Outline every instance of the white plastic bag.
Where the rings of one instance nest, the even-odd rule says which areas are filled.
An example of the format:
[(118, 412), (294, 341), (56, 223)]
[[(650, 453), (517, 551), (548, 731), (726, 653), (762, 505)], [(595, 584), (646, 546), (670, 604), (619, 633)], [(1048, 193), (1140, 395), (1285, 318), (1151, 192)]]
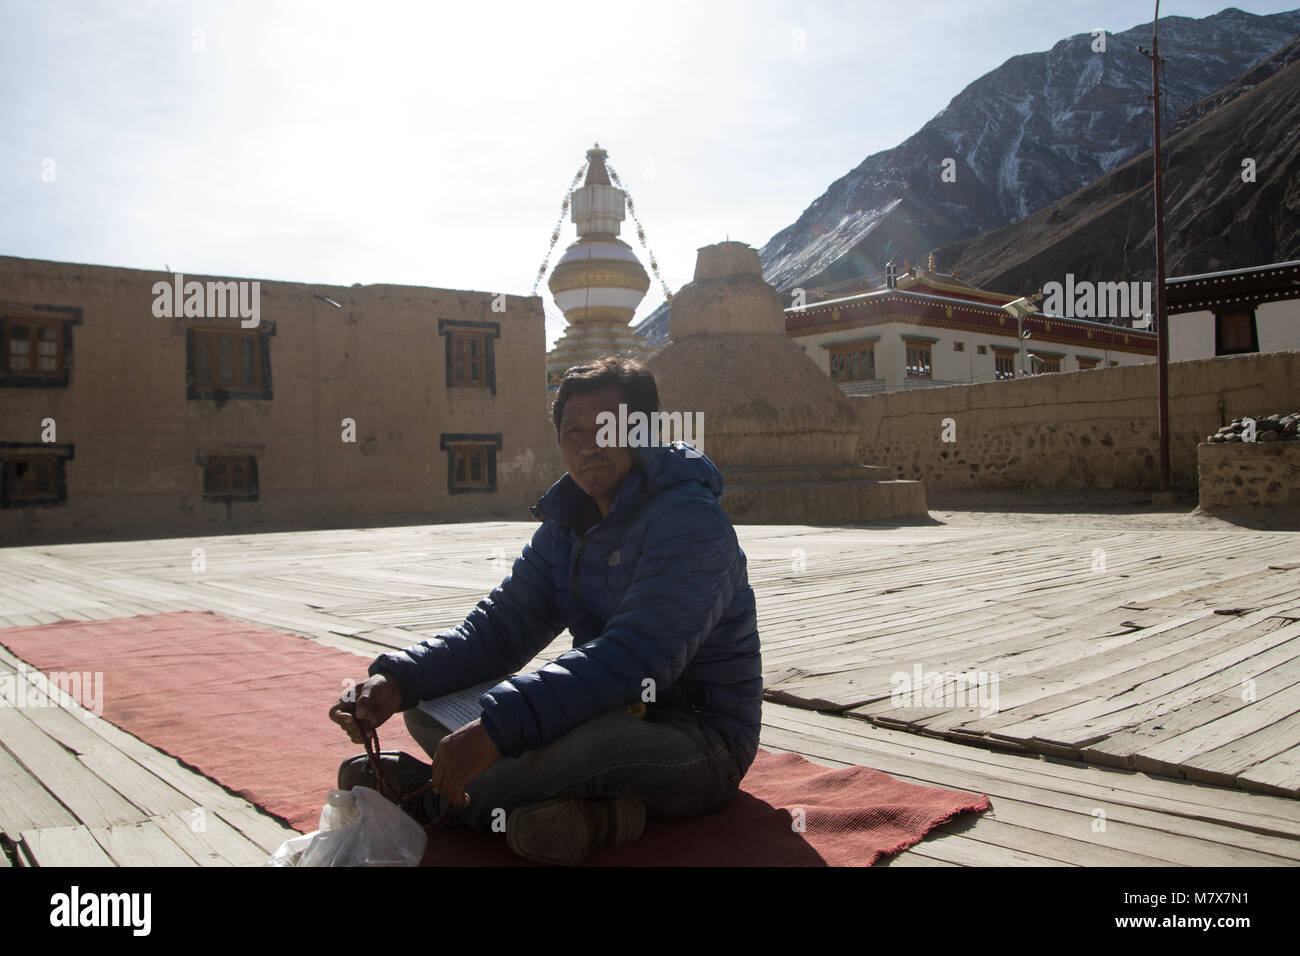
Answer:
[(415, 820), (372, 788), (357, 785), (351, 792), (335, 789), (330, 791), (321, 815), (319, 831), (289, 839), (278, 848), (265, 865), (289, 867), (418, 866), (423, 856), (427, 841), (426, 833)]

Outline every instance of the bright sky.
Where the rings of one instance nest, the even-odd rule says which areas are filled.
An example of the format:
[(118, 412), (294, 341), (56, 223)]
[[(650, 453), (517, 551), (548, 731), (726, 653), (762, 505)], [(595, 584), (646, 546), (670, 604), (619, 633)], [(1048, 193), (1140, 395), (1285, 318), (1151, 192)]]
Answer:
[[(1122, 0), (1017, 0), (799, 3), (774, 0), (434, 2), (99, 2), (0, 0), (0, 254), (95, 264), (339, 285), (386, 282), (529, 295), (568, 184), (596, 139), (629, 186), (668, 285), (675, 291), (692, 278), (697, 248), (729, 237), (760, 247), (862, 158), (906, 139), (972, 81), (1013, 55), (1047, 49), (1060, 38), (1101, 28), (1119, 32), (1151, 18), (1151, 5)], [(1205, 16), (1225, 7), (1223, 0), (1165, 0), (1161, 15)], [(550, 343), (563, 332), (563, 319), (542, 285)], [(1293, 8), (1263, 0), (1241, 5), (1257, 15)], [(568, 221), (550, 264), (576, 235)], [(663, 300), (652, 286), (637, 321)], [(622, 233), (646, 262), (629, 219)]]

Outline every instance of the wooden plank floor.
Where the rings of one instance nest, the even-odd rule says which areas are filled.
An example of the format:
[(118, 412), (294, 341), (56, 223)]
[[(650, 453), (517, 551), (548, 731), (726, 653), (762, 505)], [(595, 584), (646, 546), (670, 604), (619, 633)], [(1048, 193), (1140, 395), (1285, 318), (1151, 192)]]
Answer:
[[(975, 529), (919, 523), (900, 527), (739, 527), (758, 601), (767, 688), (764, 746), (795, 751), (829, 765), (854, 761), (926, 783), (990, 793), (996, 809), (970, 828), (962, 819), (889, 865), (1036, 863), (1154, 865), (1196, 861), (1258, 863), (1294, 860), (1300, 765), (1300, 575), (1295, 534), (1225, 530), (1161, 531), (1076, 527), (1063, 534), (1026, 527)], [(503, 578), (536, 525), (517, 521), (0, 549), (0, 627), (203, 609), (299, 634), (359, 654), (358, 677), (368, 657), (454, 625)], [(17, 862), (257, 864), (291, 832), (253, 807), (108, 724), (54, 709), (0, 710), (0, 828), (18, 848)], [(998, 707), (892, 707), (893, 675), (977, 671), (998, 675)], [(536, 663), (568, 647), (566, 633)]]
[[(0, 707), (0, 837), (20, 865), (61, 866), (220, 866), (260, 865), (293, 831), (209, 779), (103, 720), (89, 715), (73, 701), (64, 701), (60, 706)], [(48, 690), (47, 680), (35, 669), (18, 669), (19, 659), (0, 648), (0, 673), (18, 673), (42, 692)]]
[(1300, 859), (1300, 802), (1288, 797), (1266, 795), (1035, 755), (1000, 752), (874, 726), (849, 718), (766, 702), (761, 745), (769, 749), (796, 752), (817, 763), (832, 766), (865, 765), (910, 782), (989, 795), (992, 809), (981, 814), (961, 814), (910, 850), (877, 865), (1196, 866), (1295, 866)]
[(1300, 709), (1300, 571), (1292, 561), (1299, 545), (1294, 533), (1075, 533), (1056, 539), (1012, 530), (993, 539), (982, 533), (907, 549), (910, 560), (900, 564), (862, 552), (841, 554), (829, 581), (804, 597), (796, 582), (782, 590), (762, 624), (767, 695), (774, 700), (849, 714), (885, 726), (979, 744), (1064, 756), (1292, 796), (1300, 792), (1296, 714)]
[[(1077, 530), (1046, 536), (1041, 528), (973, 529), (920, 526), (893, 528), (741, 527), (758, 601), (768, 699), (851, 715), (877, 724), (981, 745), (1046, 753), (1282, 794), (1300, 794), (1299, 735), (1288, 721), (1300, 706), (1300, 549), (1295, 532)], [(407, 644), (458, 622), (504, 575), (534, 526), (529, 523), (488, 523), (23, 548), (0, 551), (0, 572), (17, 586), (0, 595), (0, 625), (97, 618), (179, 609), (208, 609), (243, 620), (293, 631), (361, 653)], [(918, 674), (944, 681), (928, 699), (920, 687), (905, 695), (897, 677)], [(962, 683), (978, 679), (991, 694), (973, 707)]]
[[(1300, 802), (1068, 761), (996, 752), (877, 727), (859, 721), (767, 702), (761, 744), (770, 750), (795, 752), (825, 766), (866, 765), (911, 782), (989, 794), (993, 809), (978, 815), (966, 814), (936, 830), (916, 847), (876, 864), (886, 866), (1155, 866), (1210, 865), (1293, 866), (1300, 863)], [(261, 865), (276, 846), (296, 833), (198, 774), (102, 720), (88, 720), (73, 703), (61, 708), (9, 709), (19, 723), (5, 728), (0, 760), (0, 833), (14, 848), (18, 865), (67, 866), (208, 866)], [(61, 750), (65, 760), (55, 766), (38, 760)], [(3, 663), (12, 668), (18, 661), (5, 653)]]

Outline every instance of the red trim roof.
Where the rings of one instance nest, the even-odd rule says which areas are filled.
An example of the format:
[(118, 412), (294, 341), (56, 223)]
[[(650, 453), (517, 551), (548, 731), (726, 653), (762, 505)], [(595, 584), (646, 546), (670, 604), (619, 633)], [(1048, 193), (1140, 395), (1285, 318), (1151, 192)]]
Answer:
[[(942, 327), (999, 334), (1015, 340), (1017, 328), (1015, 318), (998, 306), (974, 299), (981, 291), (972, 289), (972, 298), (957, 298), (948, 293), (930, 292), (918, 293), (919, 283), (907, 290), (887, 289), (848, 298), (817, 303), (803, 309), (786, 309), (786, 332), (793, 338), (847, 329), (868, 327), (898, 321), (908, 321), (919, 326)], [(1032, 332), (1034, 341), (1059, 343), (1087, 348), (1115, 350), (1144, 355), (1156, 355), (1157, 335), (1152, 332), (1085, 320), (1035, 314), (1023, 319), (1022, 328)]]

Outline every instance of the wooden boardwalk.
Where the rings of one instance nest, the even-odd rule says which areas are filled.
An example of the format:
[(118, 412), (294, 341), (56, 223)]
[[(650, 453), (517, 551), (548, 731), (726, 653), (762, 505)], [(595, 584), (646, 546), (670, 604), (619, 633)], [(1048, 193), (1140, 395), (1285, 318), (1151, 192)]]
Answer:
[[(760, 602), (768, 699), (864, 718), (872, 723), (981, 745), (1056, 755), (1272, 793), (1300, 794), (1300, 539), (1292, 532), (1145, 533), (1077, 530), (1045, 541), (1039, 531), (951, 533), (941, 542), (866, 542), (847, 548), (862, 532), (845, 532), (841, 541), (823, 540), (804, 557), (805, 570), (763, 579)], [(974, 692), (981, 678), (986, 691), (996, 687), (995, 712)], [(915, 677), (918, 667), (935, 694), (932, 707)]]
[[(743, 527), (738, 529), (758, 599), (768, 690), (762, 744), (828, 765), (863, 764), (911, 781), (990, 794), (993, 811), (960, 818), (884, 865), (1294, 865), (1300, 858), (1300, 804), (1297, 793), (1300, 567), (1295, 534), (1239, 531), (987, 530), (921, 524), (894, 528)], [(358, 654), (358, 677), (368, 657), (453, 625), (504, 576), (533, 524), (497, 522), (441, 526), (234, 536), (0, 549), (0, 627), (200, 609), (303, 635)], [(0, 708), (0, 829), (23, 865), (249, 865), (259, 863), (292, 832), (214, 783), (102, 720), (85, 720), (63, 708)], [(997, 674), (998, 709), (892, 706), (893, 676), (926, 671)], [(553, 657), (568, 647), (566, 633), (543, 656)], [(0, 652), (0, 673), (20, 663)]]

